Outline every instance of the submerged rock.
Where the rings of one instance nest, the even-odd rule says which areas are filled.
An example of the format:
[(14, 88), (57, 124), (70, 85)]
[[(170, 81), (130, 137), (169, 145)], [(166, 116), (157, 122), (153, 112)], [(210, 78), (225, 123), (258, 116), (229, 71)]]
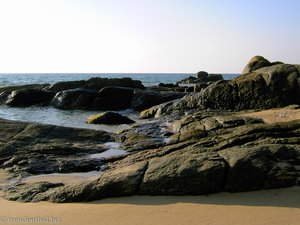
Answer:
[(88, 117), (87, 122), (87, 123), (94, 124), (107, 124), (111, 125), (116, 124), (130, 124), (135, 123), (135, 122), (127, 117), (114, 112), (107, 112), (99, 114), (98, 114)]

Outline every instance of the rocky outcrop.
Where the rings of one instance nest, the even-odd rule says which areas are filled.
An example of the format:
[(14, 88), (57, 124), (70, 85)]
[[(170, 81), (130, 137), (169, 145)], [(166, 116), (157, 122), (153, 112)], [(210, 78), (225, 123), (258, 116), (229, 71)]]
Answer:
[(96, 78), (91, 78), (87, 81), (83, 80), (77, 81), (73, 81), (59, 82), (54, 84), (47, 88), (47, 90), (55, 92), (59, 92), (71, 89), (79, 89), (77, 88), (84, 89), (89, 89), (100, 90), (105, 87), (110, 86), (126, 87), (131, 88), (136, 88), (143, 89), (144, 87), (141, 82), (142, 81), (134, 80), (130, 79), (132, 78), (110, 78), (112, 79), (107, 78), (103, 78), (95, 77)]
[(261, 56), (255, 56), (250, 59), (250, 60), (243, 70), (242, 73), (243, 74), (249, 73), (261, 68), (270, 66), (272, 65), (270, 61)]
[[(112, 161), (104, 161), (106, 170), (103, 174), (82, 183), (66, 185), (58, 184), (40, 183), (32, 185), (20, 184), (7, 189), (4, 196), (6, 199), (22, 201), (41, 201), (64, 202), (88, 201), (110, 197), (114, 197), (138, 194), (165, 195), (200, 194), (208, 194), (223, 191), (233, 192), (286, 187), (300, 184), (300, 121), (271, 124), (266, 124), (261, 120), (242, 116), (233, 112), (204, 110), (185, 116), (180, 120), (168, 125), (171, 133), (169, 141), (162, 145), (135, 150), (121, 159), (116, 159)], [(22, 163), (12, 163), (11, 157), (16, 154), (15, 146), (22, 145), (22, 155), (42, 153), (49, 155), (55, 152), (62, 152), (66, 155), (76, 152), (91, 151), (90, 147), (95, 145), (95, 140), (101, 140), (105, 134), (90, 131), (89, 135), (79, 136), (77, 132), (85, 134), (85, 130), (65, 130), (66, 134), (73, 136), (77, 133), (76, 145), (77, 149), (60, 151), (55, 148), (49, 148), (49, 143), (44, 144), (43, 139), (49, 140), (55, 134), (62, 138), (63, 133), (53, 131), (49, 134), (49, 126), (35, 125), (5, 121), (1, 121), (1, 125), (5, 130), (0, 147), (2, 168), (5, 161), (7, 166), (9, 161), (16, 166), (22, 167)], [(124, 144), (131, 134), (139, 134), (150, 137), (161, 136), (162, 122), (151, 124), (141, 124), (121, 134), (120, 139)], [(33, 137), (37, 142), (29, 148), (20, 143), (28, 143)], [(84, 147), (79, 151), (79, 140), (84, 140)], [(62, 142), (71, 142), (68, 135)], [(12, 139), (16, 142), (5, 143), (6, 139)], [(55, 129), (67, 129), (56, 127)], [(30, 136), (26, 130), (30, 131)], [(58, 139), (54, 139), (55, 144)]]
[(135, 122), (127, 117), (114, 112), (107, 112), (99, 114), (98, 114), (88, 117), (87, 122), (87, 123), (92, 124), (106, 124), (110, 125), (117, 124), (130, 124), (135, 123)]
[(263, 144), (263, 145), (243, 147), (235, 147), (223, 150), (218, 153), (228, 162), (229, 166), (228, 174), (226, 178), (226, 185), (224, 189), (231, 192), (248, 191), (263, 189), (286, 187), (295, 185), (299, 175), (298, 175), (294, 165), (299, 164), (299, 148), (297, 148), (280, 144), (276, 145), (269, 144)]
[(134, 95), (132, 101), (132, 108), (138, 111), (141, 111), (162, 103), (181, 98), (187, 94), (176, 92), (167, 92), (159, 91), (161, 92), (155, 91), (137, 91)]
[(284, 64), (281, 62), (272, 62), (272, 63), (268, 60), (261, 56), (253, 56), (245, 67), (242, 72), (242, 74), (246, 74), (247, 73), (253, 72), (261, 68), (266, 67), (273, 66), (271, 65)]
[(282, 107), (293, 104), (300, 104), (300, 82), (300, 65), (281, 64), (276, 62), (269, 66), (265, 66), (254, 71), (240, 76), (230, 81), (218, 81), (210, 85), (199, 93), (190, 94), (179, 100), (163, 104), (159, 106), (155, 106), (142, 113), (142, 117), (147, 118), (145, 117), (169, 115), (177, 111), (181, 111), (183, 115), (184, 112), (193, 109), (211, 109), (234, 110), (257, 109), (264, 109)]
[(40, 104), (48, 104), (55, 94), (54, 92), (46, 91), (38, 89), (22, 89), (20, 90), (12, 91), (10, 95), (8, 96), (6, 101), (5, 104), (11, 106), (30, 106)]

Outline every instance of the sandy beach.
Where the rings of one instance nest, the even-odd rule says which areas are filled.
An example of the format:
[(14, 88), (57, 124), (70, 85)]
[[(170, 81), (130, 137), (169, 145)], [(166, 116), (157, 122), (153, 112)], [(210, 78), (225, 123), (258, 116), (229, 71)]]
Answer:
[(300, 218), (300, 187), (293, 187), (288, 189), (266, 190), (253, 192), (237, 193), (222, 193), (205, 196), (138, 196), (106, 199), (87, 203), (53, 204), (44, 202), (40, 203), (24, 203), (12, 202), (0, 199), (0, 224), (30, 224), (18, 221), (33, 218), (47, 219), (51, 222), (41, 224), (54, 224), (75, 225), (79, 224), (128, 225), (150, 225), (154, 224), (175, 225), (182, 225), (186, 224), (193, 225), (242, 225), (295, 225), (299, 224)]
[(287, 122), (296, 120), (300, 120), (300, 109), (291, 109), (283, 108), (279, 108), (277, 109), (261, 110), (261, 111), (246, 113), (242, 113), (239, 115), (244, 116), (256, 118), (260, 118), (263, 119), (264, 122), (268, 123)]

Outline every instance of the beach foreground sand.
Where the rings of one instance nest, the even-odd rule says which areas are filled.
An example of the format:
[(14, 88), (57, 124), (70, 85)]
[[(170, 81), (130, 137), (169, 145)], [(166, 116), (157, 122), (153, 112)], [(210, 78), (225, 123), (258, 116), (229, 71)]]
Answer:
[(99, 201), (87, 203), (53, 204), (44, 202), (40, 203), (24, 203), (12, 202), (0, 199), (0, 224), (20, 224), (27, 224), (15, 221), (19, 219), (42, 218), (48, 218), (50, 222), (41, 224), (58, 224), (79, 225), (83, 224), (124, 225), (151, 225), (155, 224), (174, 225), (182, 225), (186, 224), (193, 225), (252, 225), (295, 225), (299, 224), (300, 218), (300, 187), (294, 187), (286, 189), (267, 190), (243, 193), (222, 193), (206, 196), (138, 196), (107, 199)]

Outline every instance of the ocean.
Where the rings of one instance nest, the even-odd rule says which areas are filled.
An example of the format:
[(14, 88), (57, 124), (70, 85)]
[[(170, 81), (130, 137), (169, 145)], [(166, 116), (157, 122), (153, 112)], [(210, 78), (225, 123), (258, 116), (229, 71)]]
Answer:
[[(85, 80), (93, 77), (112, 78), (116, 78), (129, 77), (136, 80), (141, 80), (144, 85), (147, 86), (157, 85), (160, 83), (174, 83), (179, 80), (181, 80), (190, 76), (195, 76), (195, 74), (187, 73), (126, 73), (36, 73), (30, 74), (22, 73), (0, 74), (0, 87), (6, 86), (27, 84), (38, 83), (47, 83), (51, 84), (62, 81)], [(229, 80), (235, 78), (240, 74), (223, 74), (224, 79)]]
[[(71, 127), (92, 129), (109, 131), (110, 132), (114, 132), (118, 130), (128, 128), (128, 125), (112, 126), (87, 124), (86, 120), (88, 116), (102, 112), (100, 111), (66, 110), (61, 110), (50, 107), (38, 107), (36, 106), (24, 108), (16, 108), (0, 105), (0, 118), (19, 121), (34, 122)], [(92, 77), (115, 78), (129, 77), (133, 79), (140, 80), (146, 86), (158, 85), (160, 83), (175, 83), (176, 81), (195, 75), (187, 73), (186, 74), (172, 73), (151, 73), (137, 74), (121, 73), (91, 74), (75, 73), (63, 74), (59, 73), (55, 74), (23, 74), (19, 73), (17, 74), (0, 74), (0, 87), (18, 85), (37, 83), (47, 83), (51, 84), (62, 81), (82, 80), (86, 80)], [(131, 110), (125, 110), (118, 112), (138, 122), (139, 123), (143, 123), (138, 118), (138, 113)], [(240, 74), (223, 74), (224, 79), (229, 80), (238, 76)]]

